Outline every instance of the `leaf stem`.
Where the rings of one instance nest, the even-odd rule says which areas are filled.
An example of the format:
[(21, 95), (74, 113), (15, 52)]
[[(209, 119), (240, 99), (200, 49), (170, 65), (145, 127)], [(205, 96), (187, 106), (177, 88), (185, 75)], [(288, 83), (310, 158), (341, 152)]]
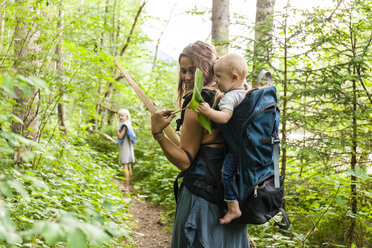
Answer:
[(186, 109), (187, 107), (180, 109), (172, 113), (172, 114), (176, 114)]

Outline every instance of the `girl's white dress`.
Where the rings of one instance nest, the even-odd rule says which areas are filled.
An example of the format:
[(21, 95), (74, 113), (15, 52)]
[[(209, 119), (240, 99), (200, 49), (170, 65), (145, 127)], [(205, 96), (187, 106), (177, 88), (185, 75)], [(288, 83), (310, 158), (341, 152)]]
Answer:
[(130, 163), (135, 162), (135, 158), (134, 153), (133, 144), (127, 132), (126, 132), (124, 136), (124, 139), (122, 143), (120, 144), (119, 145), (119, 163), (123, 164), (124, 163)]

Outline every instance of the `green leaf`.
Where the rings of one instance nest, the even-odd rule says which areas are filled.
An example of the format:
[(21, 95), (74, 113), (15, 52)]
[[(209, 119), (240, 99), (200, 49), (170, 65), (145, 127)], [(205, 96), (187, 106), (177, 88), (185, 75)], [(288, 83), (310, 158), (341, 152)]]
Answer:
[(9, 214), (7, 210), (3, 207), (0, 207), (0, 241), (4, 240), (9, 244), (13, 244), (16, 242), (22, 242), (22, 239), (18, 233), (16, 232), (15, 225), (11, 219)]
[[(194, 112), (197, 107), (198, 107), (200, 103), (204, 102), (203, 97), (202, 99), (201, 93), (203, 86), (204, 82), (202, 72), (197, 68), (195, 72), (195, 80), (192, 98), (189, 105), (188, 104), (188, 108), (193, 110)], [(206, 116), (198, 113), (198, 118), (202, 126), (210, 133), (211, 133), (211, 128), (209, 120)]]
[(26, 195), (27, 197), (28, 193), (25, 189), (23, 184), (16, 180), (8, 180), (8, 184), (20, 194), (25, 195)]
[(23, 124), (23, 123), (22, 119), (17, 116), (13, 114), (10, 114), (9, 116), (11, 120), (21, 124)]
[(30, 86), (19, 83), (16, 83), (15, 86), (19, 88), (26, 96), (30, 96), (32, 95), (32, 91)]
[(4, 75), (0, 77), (0, 88), (1, 88), (7, 93), (11, 96), (13, 97), (17, 97), (17, 96), (14, 90), (14, 79), (8, 75)]
[(75, 228), (68, 234), (67, 241), (70, 248), (87, 248), (87, 240), (85, 235), (81, 229), (79, 228)]
[(7, 183), (9, 182), (1, 182), (0, 180), (0, 195), (3, 195), (7, 197), (11, 197), (13, 196), (11, 188), (9, 184)]
[(52, 223), (46, 223), (43, 229), (42, 235), (43, 235), (47, 244), (52, 245), (53, 245), (58, 242), (66, 240), (65, 239), (65, 232), (62, 226), (59, 224), (51, 222)]
[(28, 162), (32, 160), (33, 158), (34, 160), (35, 154), (35, 153), (31, 151), (24, 151), (26, 152), (21, 152), (20, 155), (24, 161)]
[(30, 78), (33, 83), (33, 84), (36, 88), (45, 90), (46, 93), (50, 93), (48, 85), (45, 81), (39, 78), (35, 77), (32, 77)]

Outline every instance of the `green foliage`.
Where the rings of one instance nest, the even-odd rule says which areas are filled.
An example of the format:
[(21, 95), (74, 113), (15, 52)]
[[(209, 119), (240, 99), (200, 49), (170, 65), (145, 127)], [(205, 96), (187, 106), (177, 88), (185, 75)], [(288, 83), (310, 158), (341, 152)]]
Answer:
[[(274, 18), (277, 31), (274, 35), (274, 40), (271, 61), (258, 65), (271, 70), (278, 90), (281, 115), (281, 158), (286, 162), (283, 173), (286, 177), (286, 208), (292, 222), (292, 226), (289, 232), (277, 235), (275, 228), (259, 226), (251, 228), (250, 235), (258, 238), (257, 243), (263, 246), (270, 246), (275, 242), (271, 239), (275, 234), (275, 240), (284, 246), (301, 247), (337, 246), (348, 247), (353, 244), (358, 247), (367, 247), (371, 240), (371, 222), (370, 199), (371, 179), (370, 170), (371, 158), (370, 153), (372, 145), (369, 133), (371, 129), (371, 56), (371, 1), (349, 1), (337, 8), (299, 11), (288, 6)], [(246, 57), (250, 64), (254, 41), (248, 41), (246, 45), (247, 50)], [(287, 237), (291, 237), (291, 241), (287, 244)], [(265, 41), (263, 46), (266, 53)]]
[[(11, 244), (21, 237), (25, 246), (36, 242), (51, 245), (65, 241), (69, 246), (80, 244), (75, 247), (83, 247), (89, 244), (93, 246), (110, 246), (114, 237), (128, 237), (130, 233), (129, 227), (122, 224), (129, 219), (127, 202), (122, 197), (112, 179), (116, 173), (110, 166), (108, 156), (95, 152), (89, 146), (80, 144), (85, 141), (81, 138), (76, 145), (64, 140), (58, 143), (48, 144), (48, 150), (38, 157), (38, 164), (42, 165), (34, 169), (30, 163), (20, 167), (8, 166), (3, 171), (3, 176), (0, 186), (0, 191), (4, 197), (4, 204), (12, 210), (10, 216), (17, 219), (17, 225), (12, 225), (8, 217), (1, 221), (5, 227), (10, 225), (14, 228), (7, 228), (7, 232), (14, 235), (7, 235), (5, 241)], [(43, 237), (43, 241), (34, 238), (39, 236)]]

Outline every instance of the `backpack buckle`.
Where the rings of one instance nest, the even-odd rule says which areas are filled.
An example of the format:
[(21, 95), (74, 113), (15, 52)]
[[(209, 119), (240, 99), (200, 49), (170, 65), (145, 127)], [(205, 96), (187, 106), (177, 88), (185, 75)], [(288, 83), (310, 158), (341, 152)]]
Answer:
[(264, 144), (268, 144), (273, 145), (279, 143), (280, 143), (280, 139), (277, 137), (271, 137), (267, 138), (262, 138), (261, 143)]
[(212, 193), (214, 189), (215, 188), (211, 185), (208, 185), (206, 188), (206, 190), (210, 193)]
[(273, 144), (280, 143), (280, 139), (277, 137), (271, 137), (271, 144)]

